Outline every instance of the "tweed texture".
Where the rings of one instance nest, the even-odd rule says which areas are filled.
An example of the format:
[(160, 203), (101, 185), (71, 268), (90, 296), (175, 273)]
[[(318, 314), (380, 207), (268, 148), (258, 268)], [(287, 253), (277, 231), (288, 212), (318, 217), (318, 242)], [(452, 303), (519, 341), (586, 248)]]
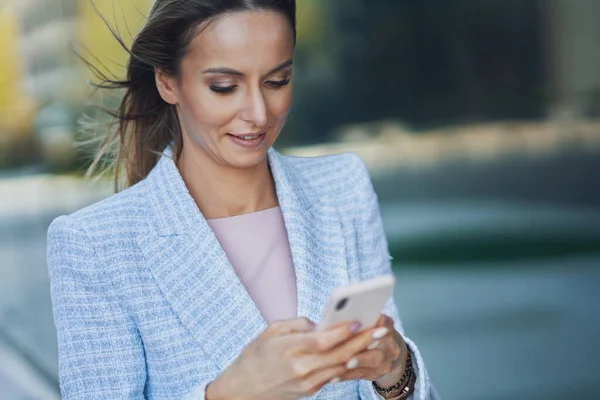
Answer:
[[(219, 243), (191, 197), (167, 149), (147, 178), (134, 186), (73, 214), (57, 218), (48, 230), (48, 261), (54, 317), (58, 335), (60, 388), (64, 399), (204, 399), (204, 388), (241, 353), (243, 348), (261, 333), (267, 325), (234, 271)], [(298, 315), (318, 322), (331, 291), (338, 286), (390, 273), (390, 259), (376, 198), (367, 170), (358, 156), (352, 154), (311, 158), (284, 157), (271, 148), (268, 157), (288, 235), (296, 274), (298, 294)], [(351, 381), (327, 386), (310, 398), (321, 400), (379, 399), (368, 381)], [(418, 376), (414, 399), (427, 400), (430, 396), (430, 382), (422, 357), (413, 342), (406, 340), (414, 354), (414, 366)], [(394, 319), (398, 330), (403, 332), (395, 304), (391, 298), (383, 311)]]

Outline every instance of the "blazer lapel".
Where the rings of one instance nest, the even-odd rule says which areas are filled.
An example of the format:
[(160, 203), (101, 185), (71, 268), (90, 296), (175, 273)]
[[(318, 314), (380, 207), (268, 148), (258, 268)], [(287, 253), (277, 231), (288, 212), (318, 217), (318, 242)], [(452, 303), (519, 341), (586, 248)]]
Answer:
[(138, 241), (159, 288), (179, 319), (221, 370), (231, 363), (247, 345), (267, 327), (265, 321), (235, 272), (215, 236), (190, 195), (169, 152), (166, 152), (148, 177), (146, 185), (155, 213), (149, 221), (149, 231), (138, 237)]
[[(167, 149), (145, 181), (145, 187), (153, 210), (147, 220), (147, 231), (137, 237), (138, 243), (159, 288), (181, 322), (221, 370), (228, 366), (246, 346), (266, 329), (267, 324), (235, 272), (221, 246), (188, 191), (171, 156), (171, 150)], [(338, 212), (328, 196), (320, 196), (310, 190), (310, 184), (272, 148), (268, 156), (290, 244), (297, 285), (298, 315), (318, 323), (330, 293), (333, 289), (349, 282), (346, 264), (346, 245)]]
[(332, 289), (350, 283), (346, 265), (346, 244), (337, 208), (329, 197), (311, 189), (311, 182), (305, 178), (276, 151), (272, 149), (269, 152), (269, 162), (276, 186), (279, 203), (283, 214), (291, 250), (296, 275), (298, 307), (298, 317), (305, 317), (314, 322), (319, 322)]

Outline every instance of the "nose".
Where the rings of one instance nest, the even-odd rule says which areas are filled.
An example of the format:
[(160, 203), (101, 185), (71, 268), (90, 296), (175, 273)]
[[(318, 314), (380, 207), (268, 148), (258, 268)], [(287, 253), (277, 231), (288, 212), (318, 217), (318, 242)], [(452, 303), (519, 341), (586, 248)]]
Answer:
[(245, 121), (251, 123), (256, 128), (264, 128), (267, 124), (267, 105), (263, 93), (258, 87), (249, 91), (246, 97), (244, 106), (241, 113), (241, 118)]

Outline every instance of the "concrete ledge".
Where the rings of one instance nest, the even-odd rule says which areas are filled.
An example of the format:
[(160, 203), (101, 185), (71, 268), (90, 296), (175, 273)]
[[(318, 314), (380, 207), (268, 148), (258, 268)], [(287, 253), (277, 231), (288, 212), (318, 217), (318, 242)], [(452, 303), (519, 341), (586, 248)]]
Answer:
[(37, 218), (41, 215), (60, 214), (66, 212), (71, 212), (108, 196), (113, 192), (109, 182), (100, 181), (95, 184), (76, 177), (41, 174), (21, 177), (9, 178), (0, 180), (0, 224), (4, 221)]

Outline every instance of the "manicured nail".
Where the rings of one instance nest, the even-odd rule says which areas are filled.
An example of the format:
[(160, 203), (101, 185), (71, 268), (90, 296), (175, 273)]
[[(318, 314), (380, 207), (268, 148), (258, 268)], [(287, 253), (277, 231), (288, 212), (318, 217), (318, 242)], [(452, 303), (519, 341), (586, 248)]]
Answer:
[(356, 358), (352, 358), (349, 362), (348, 360), (347, 366), (346, 364), (347, 369), (355, 369), (358, 365), (358, 360)]
[(388, 333), (388, 329), (384, 327), (376, 329), (373, 333), (373, 339), (378, 340), (384, 337)]
[(372, 350), (378, 347), (380, 343), (380, 341), (378, 340), (376, 340), (370, 344), (367, 349), (370, 350)]
[(330, 382), (330, 384), (336, 384), (340, 382), (342, 380), (338, 377), (333, 378)]
[(362, 325), (358, 320), (351, 325), (351, 331), (352, 333), (356, 333), (361, 329)]

